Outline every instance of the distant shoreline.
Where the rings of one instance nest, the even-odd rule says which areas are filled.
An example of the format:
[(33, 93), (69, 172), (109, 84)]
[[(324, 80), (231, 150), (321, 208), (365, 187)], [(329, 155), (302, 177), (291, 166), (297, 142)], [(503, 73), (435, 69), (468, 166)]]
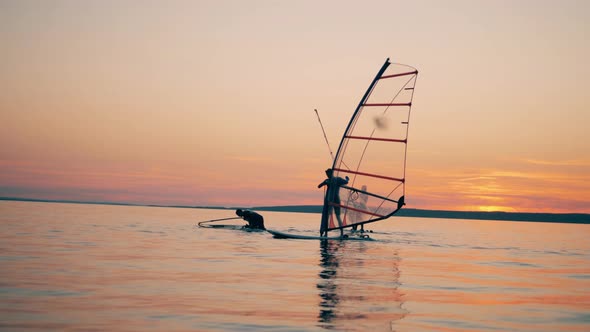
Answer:
[[(464, 211), (427, 210), (411, 209), (402, 209), (395, 215), (401, 217), (411, 217), (428, 218), (490, 220), (542, 222), (585, 224), (590, 224), (590, 214), (578, 213), (546, 213), (514, 212), (486, 212)], [(33, 202), (56, 203), (87, 204), (130, 206), (163, 207), (176, 208), (213, 209), (233, 210), (239, 207), (199, 206), (163, 205), (138, 204), (110, 202), (96, 202), (65, 200), (54, 200), (8, 197), (0, 197), (0, 201), (16, 201)], [(322, 206), (318, 205), (294, 205), (290, 206), (273, 206), (251, 207), (252, 210), (262, 211), (285, 212), (308, 213), (321, 213)]]

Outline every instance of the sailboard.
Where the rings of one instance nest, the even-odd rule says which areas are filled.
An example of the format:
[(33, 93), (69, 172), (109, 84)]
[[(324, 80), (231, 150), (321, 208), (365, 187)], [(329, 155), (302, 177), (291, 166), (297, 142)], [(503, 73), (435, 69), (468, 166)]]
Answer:
[(295, 239), (328, 240), (351, 240), (364, 241), (368, 240), (371, 241), (374, 239), (369, 238), (368, 235), (362, 234), (357, 234), (353, 235), (353, 234), (341, 236), (340, 235), (334, 236), (317, 236), (288, 233), (272, 230), (267, 229), (267, 233), (268, 232), (272, 234), (274, 238), (285, 239)]
[[(407, 148), (411, 109), (418, 72), (416, 68), (406, 65), (392, 63), (387, 59), (371, 83), (354, 111), (344, 132), (330, 170), (333, 179), (340, 178), (339, 182), (331, 182), (332, 187), (337, 186), (336, 192), (327, 190), (325, 196), (319, 237), (304, 237), (307, 238), (331, 238), (327, 232), (338, 231), (340, 240), (344, 229), (356, 227), (390, 218), (405, 205)], [(283, 238), (303, 238), (298, 235), (272, 231), (273, 236)]]

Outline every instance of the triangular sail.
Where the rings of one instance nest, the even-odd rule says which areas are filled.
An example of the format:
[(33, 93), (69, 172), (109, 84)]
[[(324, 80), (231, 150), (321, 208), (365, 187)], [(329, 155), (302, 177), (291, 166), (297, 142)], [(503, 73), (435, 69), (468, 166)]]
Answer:
[[(404, 205), (407, 142), (413, 94), (418, 72), (414, 67), (391, 63), (387, 59), (356, 108), (340, 143), (332, 168), (334, 177), (349, 178), (349, 182), (339, 189), (340, 203), (327, 202), (323, 213), (327, 215), (328, 225), (322, 230), (327, 231), (359, 225), (389, 218)], [(339, 218), (335, 215), (339, 212)]]

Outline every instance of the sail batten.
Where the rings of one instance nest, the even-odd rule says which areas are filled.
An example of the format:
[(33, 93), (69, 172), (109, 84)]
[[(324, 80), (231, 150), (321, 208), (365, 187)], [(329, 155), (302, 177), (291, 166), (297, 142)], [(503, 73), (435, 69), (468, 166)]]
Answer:
[(384, 141), (390, 142), (407, 143), (407, 139), (393, 139), (376, 137), (358, 136), (348, 136), (348, 135), (344, 137), (346, 138), (353, 139), (367, 140)]
[(417, 74), (419, 72), (416, 70), (414, 71), (401, 73), (389, 75), (383, 76), (379, 78), (382, 79), (392, 78), (404, 76)]
[(378, 178), (388, 180), (400, 182), (404, 182), (405, 180), (403, 179), (385, 176), (384, 175), (374, 174), (362, 172), (355, 171), (337, 168), (333, 169), (336, 171), (352, 174), (365, 176)]
[(367, 104), (363, 104), (363, 106), (411, 106), (411, 103), (365, 103)]
[(338, 200), (332, 201), (326, 200), (323, 217), (329, 220), (327, 231), (362, 225), (391, 217), (405, 204), (406, 166), (408, 135), (411, 108), (418, 71), (410, 66), (390, 63), (387, 59), (369, 86), (355, 109), (343, 135), (332, 166), (334, 176), (343, 178), (349, 176), (348, 184), (340, 187)]

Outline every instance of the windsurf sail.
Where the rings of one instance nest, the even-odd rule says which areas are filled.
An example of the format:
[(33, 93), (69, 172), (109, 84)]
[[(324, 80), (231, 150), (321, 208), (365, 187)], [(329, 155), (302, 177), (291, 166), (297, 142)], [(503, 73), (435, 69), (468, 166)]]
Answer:
[(387, 219), (396, 213), (405, 203), (406, 165), (408, 134), (413, 95), (418, 73), (417, 69), (410, 66), (392, 63), (387, 59), (361, 99), (351, 118), (342, 138), (331, 168), (334, 177), (349, 178), (348, 183), (339, 187), (339, 199), (325, 198), (320, 233), (325, 235), (327, 231), (346, 228)]

